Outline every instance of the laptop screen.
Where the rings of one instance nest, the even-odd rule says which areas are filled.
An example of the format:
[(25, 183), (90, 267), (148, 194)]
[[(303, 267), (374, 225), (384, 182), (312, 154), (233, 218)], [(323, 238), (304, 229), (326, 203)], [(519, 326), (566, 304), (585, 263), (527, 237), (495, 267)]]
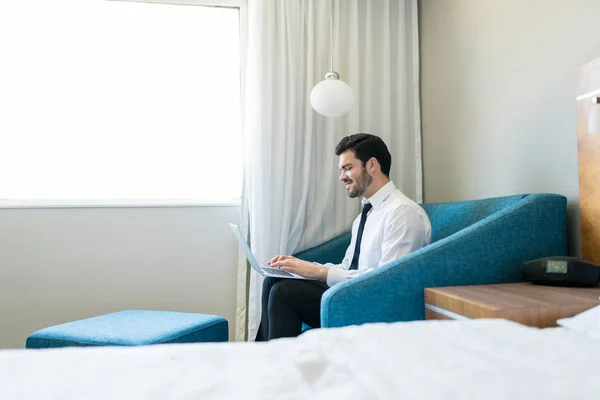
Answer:
[(229, 225), (234, 235), (238, 241), (252, 267), (256, 270), (260, 271), (260, 267), (255, 258), (250, 248), (245, 240), (242, 235), (242, 234), (237, 225), (229, 223)]

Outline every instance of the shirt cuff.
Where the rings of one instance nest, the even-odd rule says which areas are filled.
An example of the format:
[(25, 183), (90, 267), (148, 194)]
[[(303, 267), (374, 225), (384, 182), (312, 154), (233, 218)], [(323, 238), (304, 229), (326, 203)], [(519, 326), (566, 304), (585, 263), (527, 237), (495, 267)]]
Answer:
[(347, 279), (348, 271), (344, 269), (336, 268), (329, 268), (328, 271), (327, 277), (327, 281), (326, 281), (328, 286), (331, 287)]

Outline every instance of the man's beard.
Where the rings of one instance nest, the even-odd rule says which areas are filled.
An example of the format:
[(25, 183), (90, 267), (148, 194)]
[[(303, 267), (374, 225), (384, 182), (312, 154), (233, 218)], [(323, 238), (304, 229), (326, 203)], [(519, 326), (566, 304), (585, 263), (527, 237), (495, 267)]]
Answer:
[(348, 191), (348, 196), (351, 198), (355, 198), (363, 195), (367, 189), (367, 188), (372, 182), (372, 177), (367, 173), (366, 168), (363, 168), (361, 175), (357, 177), (355, 181), (354, 180), (354, 185), (350, 191)]

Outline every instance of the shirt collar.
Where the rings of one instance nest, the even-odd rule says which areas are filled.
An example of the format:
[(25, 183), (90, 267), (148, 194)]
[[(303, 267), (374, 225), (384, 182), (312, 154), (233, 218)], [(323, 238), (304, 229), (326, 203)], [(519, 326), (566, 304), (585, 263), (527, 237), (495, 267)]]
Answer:
[(391, 180), (382, 187), (372, 196), (368, 199), (364, 198), (361, 200), (363, 205), (368, 202), (374, 207), (372, 208), (376, 208), (397, 188)]

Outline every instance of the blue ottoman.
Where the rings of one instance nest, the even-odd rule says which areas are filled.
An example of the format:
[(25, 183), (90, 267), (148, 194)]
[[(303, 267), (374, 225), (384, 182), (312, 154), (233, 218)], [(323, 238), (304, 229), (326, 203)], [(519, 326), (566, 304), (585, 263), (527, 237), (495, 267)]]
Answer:
[(134, 310), (128, 310), (58, 325), (43, 329), (32, 334), (27, 339), (25, 348), (51, 348), (77, 346), (136, 346), (169, 343), (221, 342), (228, 341), (228, 322), (224, 317), (202, 314), (162, 311)]

